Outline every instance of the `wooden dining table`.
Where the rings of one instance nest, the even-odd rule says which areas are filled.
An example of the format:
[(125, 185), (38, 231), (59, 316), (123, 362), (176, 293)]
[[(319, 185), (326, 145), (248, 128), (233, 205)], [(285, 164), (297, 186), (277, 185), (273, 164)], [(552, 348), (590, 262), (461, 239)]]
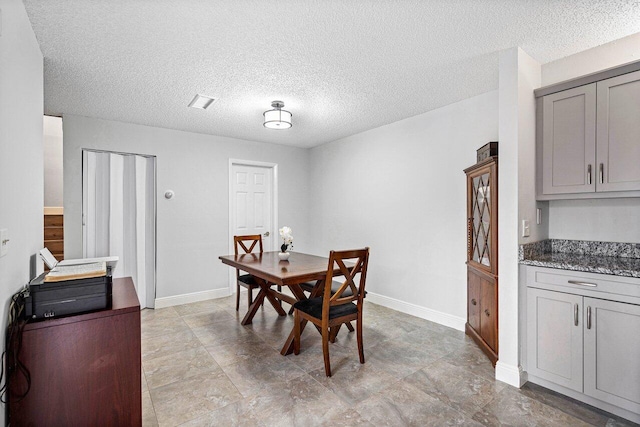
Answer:
[[(259, 282), (260, 290), (240, 324), (245, 325), (249, 324), (266, 298), (281, 316), (287, 315), (280, 305), (278, 299), (293, 305), (298, 301), (308, 298), (299, 284), (306, 282), (316, 282), (309, 298), (321, 295), (328, 267), (329, 258), (296, 252), (292, 252), (287, 261), (280, 261), (277, 251), (269, 252), (219, 256), (219, 258), (223, 263), (251, 274), (263, 280)], [(293, 341), (294, 333), (293, 328), (281, 351), (282, 355), (290, 354), (293, 350)], [(285, 286), (289, 287), (293, 296), (280, 292), (273, 288), (274, 285)], [(339, 273), (337, 267), (335, 272)]]

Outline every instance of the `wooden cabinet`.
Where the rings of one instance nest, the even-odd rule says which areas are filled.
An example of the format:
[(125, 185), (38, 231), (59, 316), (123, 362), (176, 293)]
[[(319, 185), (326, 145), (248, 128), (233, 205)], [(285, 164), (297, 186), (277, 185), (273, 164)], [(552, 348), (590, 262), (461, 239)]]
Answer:
[(640, 71), (636, 71), (543, 96), (538, 101), (538, 144), (539, 148), (538, 183), (538, 198), (544, 200), (560, 198), (617, 197), (640, 197), (640, 118)]
[(465, 330), (487, 355), (494, 365), (498, 358), (498, 301), (497, 258), (498, 254), (497, 223), (497, 203), (498, 199), (497, 188), (497, 157), (491, 157), (465, 170), (467, 177), (467, 298), (468, 315)]
[(526, 299), (526, 369), (529, 380), (624, 417), (640, 423), (640, 343), (637, 337), (640, 326), (640, 279), (549, 269), (538, 267), (526, 267), (524, 276), (527, 284)]
[[(24, 399), (16, 401), (12, 399), (9, 404), (10, 425), (15, 426), (141, 426), (141, 347), (139, 302), (131, 278), (113, 279), (112, 309), (61, 318), (28, 323), (24, 328), (19, 359), (30, 372), (30, 388)], [(10, 399), (22, 393), (27, 387), (24, 376), (14, 370), (10, 370), (8, 382)]]
[(55, 256), (58, 261), (64, 260), (64, 233), (63, 214), (44, 214), (44, 247), (48, 248), (51, 253)]

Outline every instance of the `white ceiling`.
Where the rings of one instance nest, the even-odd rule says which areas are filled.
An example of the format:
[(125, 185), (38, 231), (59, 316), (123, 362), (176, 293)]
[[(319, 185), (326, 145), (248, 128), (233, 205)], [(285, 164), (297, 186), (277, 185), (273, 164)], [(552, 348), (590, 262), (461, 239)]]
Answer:
[[(562, 0), (424, 0), (245, 1), (241, 0), (23, 0), (45, 58), (45, 114), (54, 115), (72, 114), (222, 136), (305, 147), (314, 146), (425, 112), (497, 88), (499, 50), (519, 46), (542, 64), (640, 31), (640, 2), (636, 0), (576, 1)], [(288, 130), (269, 130), (262, 126), (262, 114), (274, 99), (285, 101), (285, 108), (293, 113), (293, 127)], [(196, 92), (220, 98), (206, 111), (186, 107)]]

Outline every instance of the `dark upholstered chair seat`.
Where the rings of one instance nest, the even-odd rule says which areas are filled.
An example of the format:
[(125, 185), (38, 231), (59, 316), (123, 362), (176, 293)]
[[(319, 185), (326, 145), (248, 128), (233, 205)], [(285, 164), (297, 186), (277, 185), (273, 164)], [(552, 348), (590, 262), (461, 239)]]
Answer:
[[(313, 317), (320, 319), (322, 316), (322, 297), (318, 297), (299, 301), (293, 307)], [(331, 306), (329, 310), (329, 319), (331, 319), (357, 313), (358, 310), (356, 304), (352, 303)]]
[[(313, 282), (309, 282), (301, 283), (300, 285), (302, 289), (306, 291), (311, 292), (316, 283), (315, 281), (311, 281)], [(342, 284), (341, 282), (336, 281), (332, 281), (331, 292), (334, 295)], [(350, 288), (348, 288), (342, 293), (342, 297), (349, 297), (353, 295), (353, 293)]]
[(238, 281), (239, 281), (246, 284), (252, 286), (257, 287), (259, 286), (258, 282), (254, 276), (250, 274), (244, 274), (246, 275), (241, 275), (238, 277)]

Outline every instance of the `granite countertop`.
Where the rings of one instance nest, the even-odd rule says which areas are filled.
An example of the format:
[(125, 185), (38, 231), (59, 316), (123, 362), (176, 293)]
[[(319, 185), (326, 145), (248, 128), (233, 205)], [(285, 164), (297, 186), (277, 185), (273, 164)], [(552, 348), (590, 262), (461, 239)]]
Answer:
[(640, 278), (640, 244), (601, 242), (574, 241), (569, 240), (550, 239), (520, 246), (519, 260), (521, 264), (528, 265), (604, 274), (628, 277)]

